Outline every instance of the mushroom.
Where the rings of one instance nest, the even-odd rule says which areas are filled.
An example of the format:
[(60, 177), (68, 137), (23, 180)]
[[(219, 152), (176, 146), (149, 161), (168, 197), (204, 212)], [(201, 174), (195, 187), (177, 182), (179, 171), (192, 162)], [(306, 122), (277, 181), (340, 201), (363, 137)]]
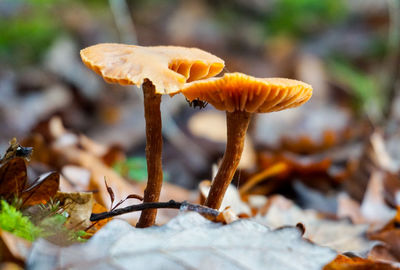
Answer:
[(226, 73), (222, 78), (214, 78), (186, 84), (184, 88), (181, 89), (181, 93), (190, 101), (197, 99), (210, 103), (217, 109), (226, 111), (227, 127), (227, 143), (225, 152), (219, 169), (212, 183), (210, 191), (205, 203), (206, 206), (217, 209), (220, 207), (226, 190), (230, 183), (238, 166), (243, 149), (244, 141), (246, 133), (251, 117), (253, 113), (264, 113), (278, 111), (299, 106), (306, 102), (312, 96), (312, 87), (309, 85), (300, 81), (281, 78), (257, 78), (240, 73)]
[[(146, 152), (148, 180), (144, 195), (144, 202), (157, 202), (160, 195), (163, 177), (161, 156), (162, 152), (162, 140), (160, 103), (162, 94), (173, 94), (183, 87), (184, 83), (211, 77), (221, 72), (224, 66), (223, 60), (211, 54), (196, 48), (188, 48), (172, 46), (162, 46), (146, 47), (131, 45), (106, 43), (92, 46), (81, 50), (80, 54), (83, 61), (86, 65), (104, 78), (108, 83), (118, 83), (122, 85), (133, 85), (142, 86), (144, 98), (144, 107), (146, 127)], [(155, 221), (157, 209), (149, 209), (142, 212), (137, 227), (147, 227), (153, 225)]]

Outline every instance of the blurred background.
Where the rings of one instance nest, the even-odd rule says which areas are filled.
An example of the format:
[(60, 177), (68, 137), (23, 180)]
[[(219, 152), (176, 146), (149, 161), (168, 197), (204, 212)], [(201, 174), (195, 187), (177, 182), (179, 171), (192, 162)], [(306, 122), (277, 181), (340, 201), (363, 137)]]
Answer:
[[(133, 181), (143, 181), (146, 177), (144, 125), (142, 94), (137, 88), (108, 84), (83, 65), (79, 56), (79, 50), (102, 41), (144, 45), (176, 45), (202, 48), (222, 58), (226, 63), (225, 73), (238, 71), (260, 77), (285, 77), (301, 80), (312, 85), (315, 90), (312, 99), (301, 108), (256, 116), (250, 129), (245, 152), (241, 162), (241, 170), (235, 178), (235, 184), (244, 183), (251, 176), (284, 160), (286, 170), (278, 177), (290, 180), (304, 178), (307, 185), (315, 187), (316, 179), (325, 179), (318, 182), (320, 191), (331, 190), (323, 186), (337, 186), (348, 178), (353, 159), (358, 160), (362, 157), (366, 139), (373, 130), (380, 129), (391, 135), (393, 156), (400, 157), (396, 141), (400, 114), (396, 94), (399, 77), (400, 3), (395, 0), (152, 0), (143, 1), (115, 0), (105, 1), (93, 0), (0, 0), (0, 150), (5, 151), (12, 136), (22, 140), (39, 131), (41, 126), (57, 115), (66, 128), (75, 134), (83, 134), (100, 145), (119, 150), (118, 158), (113, 159), (112, 168)], [(225, 138), (224, 113), (217, 111), (210, 105), (203, 109), (191, 108), (181, 95), (163, 98), (164, 168), (166, 181), (190, 189), (196, 188), (200, 180), (211, 178), (213, 165), (223, 156)], [(279, 191), (282, 186), (273, 181), (254, 188), (252, 193), (265, 194)], [(295, 185), (288, 189), (287, 184), (284, 191), (289, 195), (304, 186)]]

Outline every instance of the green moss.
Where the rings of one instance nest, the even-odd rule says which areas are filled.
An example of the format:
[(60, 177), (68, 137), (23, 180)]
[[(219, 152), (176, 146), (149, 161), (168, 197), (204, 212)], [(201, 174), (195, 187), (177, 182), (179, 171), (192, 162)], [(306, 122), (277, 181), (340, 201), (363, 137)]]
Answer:
[(3, 200), (1, 201), (0, 220), (0, 227), (1, 229), (12, 233), (16, 235), (29, 241), (33, 241), (41, 235), (42, 229), (36, 226), (30, 221), (28, 217), (25, 216), (13, 206), (7, 203), (7, 202)]

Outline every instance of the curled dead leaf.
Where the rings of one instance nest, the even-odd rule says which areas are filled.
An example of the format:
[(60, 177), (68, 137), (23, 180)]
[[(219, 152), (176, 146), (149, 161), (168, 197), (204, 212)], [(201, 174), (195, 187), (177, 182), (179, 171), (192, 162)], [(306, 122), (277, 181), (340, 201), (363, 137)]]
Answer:
[(0, 197), (4, 197), (5, 199), (9, 199), (15, 196), (19, 197), (22, 193), (22, 192), (25, 187), (27, 181), (27, 177), (26, 164), (23, 158), (18, 157), (10, 160), (6, 163), (0, 168)]
[(49, 172), (39, 176), (33, 183), (32, 185), (24, 190), (21, 197), (23, 202), (23, 206), (28, 206), (48, 202), (51, 198), (55, 196), (59, 188), (60, 176), (58, 172)]

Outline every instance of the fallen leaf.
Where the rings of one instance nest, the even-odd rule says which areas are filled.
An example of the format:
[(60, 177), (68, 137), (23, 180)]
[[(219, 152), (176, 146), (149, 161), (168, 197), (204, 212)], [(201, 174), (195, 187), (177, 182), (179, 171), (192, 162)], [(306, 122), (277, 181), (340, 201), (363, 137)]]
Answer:
[(352, 252), (361, 256), (365, 256), (368, 252), (377, 242), (369, 241), (365, 236), (369, 225), (356, 225), (352, 224), (347, 220), (339, 220), (337, 221), (321, 218), (315, 210), (303, 210), (287, 199), (281, 196), (276, 196), (270, 204), (266, 214), (256, 216), (255, 220), (260, 223), (273, 228), (278, 228), (284, 226), (295, 226), (299, 223), (303, 224), (305, 228), (305, 232), (304, 237), (319, 245), (329, 247), (339, 252)]
[(388, 246), (386, 245), (377, 245), (372, 249), (368, 255), (368, 259), (375, 261), (379, 261), (388, 263), (392, 264), (395, 263), (399, 264), (399, 260), (391, 253)]
[(373, 233), (369, 235), (370, 239), (375, 240), (382, 241), (380, 242), (386, 243), (386, 246), (391, 254), (396, 257), (397, 260), (400, 260), (400, 229), (391, 229), (389, 230)]
[(395, 173), (386, 173), (386, 175), (384, 178), (384, 193), (385, 199), (388, 203), (389, 204), (394, 207), (396, 206), (400, 206), (400, 181), (399, 176)]
[[(336, 254), (333, 250), (315, 245), (302, 239), (300, 230), (293, 228), (286, 228), (272, 231), (266, 227), (251, 220), (245, 219), (226, 225), (212, 222), (195, 213), (185, 213), (177, 217), (164, 226), (139, 229), (133, 227), (121, 220), (113, 220), (91, 238), (87, 243), (63, 248), (55, 246), (41, 239), (34, 244), (27, 263), (27, 268), (32, 269), (68, 268), (81, 269), (142, 269), (171, 269), (265, 269), (268, 265), (270, 269), (282, 269), (307, 270), (320, 269), (335, 258)], [(77, 256), (81, 260), (76, 260)]]
[(60, 207), (64, 209), (68, 214), (68, 218), (65, 224), (66, 228), (77, 230), (81, 230), (85, 229), (91, 225), (90, 216), (92, 212), (93, 206), (93, 194), (89, 192), (85, 192), (67, 193), (58, 192), (54, 199), (60, 202)]
[(352, 258), (342, 255), (338, 255), (335, 259), (334, 261), (324, 267), (323, 270), (395, 270), (400, 268), (396, 267), (395, 267), (389, 264), (374, 261), (357, 257), (350, 257)]
[(12, 159), (0, 167), (0, 196), (4, 197), (5, 199), (9, 199), (13, 196), (20, 196), (26, 184), (27, 180), (27, 173), (25, 159), (18, 157)]
[[(91, 227), (86, 231), (89, 233), (93, 233), (93, 234), (103, 227), (110, 221), (112, 220), (112, 218), (108, 218), (106, 219), (100, 220), (92, 223)], [(92, 212), (93, 214), (98, 213), (107, 212), (108, 210), (108, 209), (101, 205), (95, 202), (94, 203), (92, 208)]]
[(58, 172), (49, 172), (39, 176), (33, 183), (32, 185), (24, 190), (21, 197), (23, 202), (23, 206), (28, 206), (48, 202), (51, 198), (55, 196), (59, 188), (60, 176)]

